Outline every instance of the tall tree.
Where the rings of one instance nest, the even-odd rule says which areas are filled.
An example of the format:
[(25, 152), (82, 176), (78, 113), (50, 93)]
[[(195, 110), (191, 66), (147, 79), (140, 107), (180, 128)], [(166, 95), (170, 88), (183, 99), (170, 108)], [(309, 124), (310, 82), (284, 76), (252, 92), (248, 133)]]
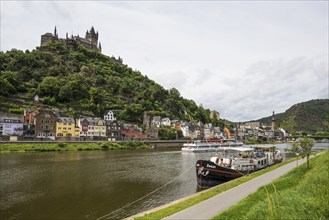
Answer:
[(302, 157), (305, 157), (306, 155), (307, 161), (307, 166), (308, 170), (310, 168), (309, 163), (309, 158), (311, 150), (314, 145), (314, 143), (313, 139), (311, 139), (307, 137), (303, 138), (299, 138), (298, 141), (299, 139), (299, 144), (302, 150)]
[(310, 167), (309, 162), (309, 158), (311, 151), (311, 150), (314, 145), (314, 140), (307, 137), (303, 137), (305, 138), (299, 138), (296, 142), (292, 143), (291, 147), (289, 148), (284, 149), (289, 152), (294, 153), (297, 155), (297, 160), (300, 153), (303, 159), (306, 155), (307, 161), (307, 169), (311, 168)]

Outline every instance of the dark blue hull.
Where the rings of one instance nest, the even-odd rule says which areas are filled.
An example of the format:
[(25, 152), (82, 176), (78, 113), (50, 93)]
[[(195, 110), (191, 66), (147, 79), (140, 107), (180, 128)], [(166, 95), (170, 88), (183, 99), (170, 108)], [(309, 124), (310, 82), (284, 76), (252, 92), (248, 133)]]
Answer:
[(209, 188), (215, 186), (224, 182), (238, 178), (244, 175), (243, 173), (226, 167), (219, 166), (212, 162), (208, 160), (198, 160), (196, 164), (196, 171), (198, 187), (202, 189), (207, 188)]

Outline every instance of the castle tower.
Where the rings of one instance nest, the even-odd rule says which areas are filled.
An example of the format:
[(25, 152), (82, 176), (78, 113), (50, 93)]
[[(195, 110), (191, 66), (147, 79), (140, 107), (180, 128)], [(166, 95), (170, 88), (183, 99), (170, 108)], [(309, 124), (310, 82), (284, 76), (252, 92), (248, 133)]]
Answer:
[(275, 121), (274, 110), (272, 116), (271, 129), (273, 131), (275, 131), (276, 127), (276, 119)]
[(49, 32), (42, 35), (41, 36), (41, 41), (40, 46), (42, 46), (46, 45), (50, 42), (54, 40), (58, 39), (57, 29), (55, 25), (54, 32), (54, 34), (50, 33)]
[(91, 45), (92, 44), (96, 49), (98, 45), (97, 46), (98, 42), (98, 31), (96, 35), (93, 25), (88, 33), (88, 31), (87, 29), (86, 36), (85, 38), (90, 41)]
[(147, 129), (150, 127), (150, 121), (151, 123), (150, 119), (151, 119), (149, 115), (148, 116), (147, 112), (144, 112), (143, 119), (143, 126), (144, 124)]

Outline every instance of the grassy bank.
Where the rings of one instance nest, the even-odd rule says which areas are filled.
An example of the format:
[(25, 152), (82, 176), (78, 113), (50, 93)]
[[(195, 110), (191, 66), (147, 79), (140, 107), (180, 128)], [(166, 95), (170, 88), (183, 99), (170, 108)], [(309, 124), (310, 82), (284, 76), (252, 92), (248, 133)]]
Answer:
[(134, 219), (139, 220), (148, 220), (161, 219), (167, 216), (171, 215), (196, 204), (210, 198), (241, 184), (246, 182), (263, 174), (293, 161), (295, 159), (293, 159), (270, 167), (251, 174), (228, 182), (217, 186), (205, 191), (200, 193), (197, 195), (193, 197), (178, 203), (159, 210), (153, 212), (140, 217), (134, 217)]
[(256, 193), (252, 194), (234, 206), (230, 208), (214, 218), (215, 220), (226, 219), (329, 219), (329, 172), (329, 151), (324, 152), (326, 153), (312, 159), (311, 160), (311, 167), (308, 171), (306, 163), (291, 171), (272, 183), (259, 189)]
[(148, 143), (133, 141), (128, 142), (122, 142), (118, 143), (108, 142), (86, 143), (67, 143), (63, 142), (57, 143), (14, 143), (16, 144), (10, 143), (0, 143), (0, 151), (28, 151), (26, 152), (33, 151), (69, 151), (92, 150), (105, 150), (128, 149), (141, 149), (150, 148)]

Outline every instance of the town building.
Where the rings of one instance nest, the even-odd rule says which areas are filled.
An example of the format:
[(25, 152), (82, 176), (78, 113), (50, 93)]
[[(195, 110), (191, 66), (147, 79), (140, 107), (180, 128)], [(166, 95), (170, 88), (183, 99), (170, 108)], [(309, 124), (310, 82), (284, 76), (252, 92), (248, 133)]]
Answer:
[(183, 137), (190, 137), (190, 133), (189, 124), (187, 123), (182, 123), (181, 125), (181, 129)]
[(80, 128), (80, 140), (86, 141), (90, 141), (94, 140), (95, 141), (106, 140), (106, 125), (104, 120), (100, 118), (80, 118), (78, 124)]
[(58, 116), (53, 112), (49, 110), (41, 110), (35, 117), (34, 121), (35, 127), (35, 138), (40, 139), (48, 139), (55, 140), (56, 134), (56, 123)]
[(104, 116), (105, 123), (106, 122), (111, 122), (116, 120), (116, 116), (115, 118), (114, 114), (112, 110), (109, 110)]
[(86, 141), (89, 140), (88, 131), (90, 123), (89, 122), (86, 118), (81, 118), (78, 120), (78, 124), (80, 128), (80, 140)]
[(92, 125), (88, 127), (91, 127), (92, 137), (93, 140), (106, 140), (106, 128), (105, 121), (101, 119), (98, 118), (94, 120), (93, 127)]
[(123, 127), (122, 136), (123, 140), (143, 140), (147, 137), (146, 136), (141, 128), (134, 124), (124, 124)]
[(24, 120), (23, 131), (23, 135), (25, 140), (30, 139), (28, 140), (33, 140), (35, 135), (35, 118), (36, 116), (39, 112), (39, 110), (35, 109), (24, 109)]
[(153, 116), (151, 124), (157, 126), (155, 127), (160, 127), (161, 123), (161, 116)]
[(72, 118), (68, 117), (60, 117), (57, 119), (56, 126), (56, 140), (79, 140), (80, 136), (80, 129), (75, 122), (76, 121)]
[(35, 109), (24, 109), (24, 124), (34, 124), (34, 120), (36, 116), (39, 112), (39, 110)]
[(241, 123), (239, 124), (239, 128), (248, 129), (257, 129), (261, 127), (260, 122), (258, 121), (252, 121), (254, 122), (249, 122)]
[(0, 123), (0, 135), (4, 136), (11, 135), (18, 136), (22, 136), (23, 134), (23, 123), (21, 119), (15, 118), (1, 118)]
[(122, 124), (119, 123), (119, 121), (113, 121), (106, 124), (106, 135), (108, 139), (108, 141), (121, 141), (122, 139), (122, 134), (123, 128)]
[(171, 124), (171, 122), (170, 118), (162, 118), (161, 121), (161, 125), (168, 126), (172, 125)]

